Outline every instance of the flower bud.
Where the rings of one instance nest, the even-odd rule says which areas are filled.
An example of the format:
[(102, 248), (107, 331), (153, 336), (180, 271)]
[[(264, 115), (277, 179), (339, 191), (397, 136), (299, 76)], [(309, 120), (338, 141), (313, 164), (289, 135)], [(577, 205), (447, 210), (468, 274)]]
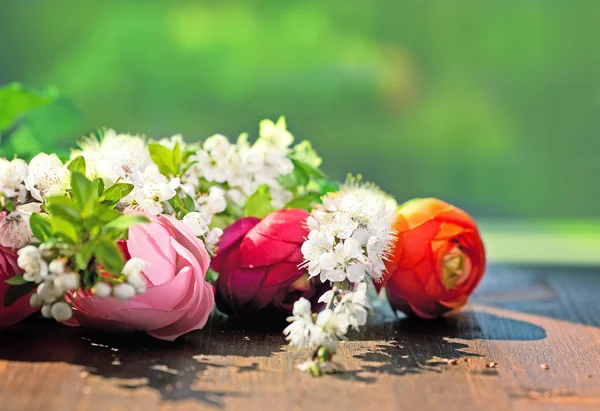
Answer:
[(147, 265), (146, 261), (143, 260), (139, 258), (131, 258), (131, 259), (127, 261), (122, 271), (125, 276), (135, 275), (139, 275)]
[(145, 292), (146, 286), (143, 278), (141, 274), (137, 273), (133, 273), (127, 277), (127, 282), (132, 285), (135, 289), (137, 294), (141, 294)]
[(37, 293), (42, 301), (46, 304), (50, 304), (56, 301), (57, 297), (62, 294), (55, 286), (53, 282), (44, 282), (39, 285), (37, 289)]
[(33, 307), (40, 307), (42, 304), (42, 300), (38, 294), (37, 293), (33, 293), (30, 298), (30, 305)]
[(54, 280), (54, 284), (56, 288), (60, 290), (64, 293), (74, 290), (78, 288), (80, 283), (80, 279), (79, 275), (73, 272), (69, 272), (71, 273), (66, 273), (59, 276)]
[(72, 309), (70, 305), (65, 302), (60, 301), (52, 305), (51, 310), (51, 314), (56, 320), (60, 322), (69, 320), (72, 316)]
[(125, 301), (131, 298), (136, 295), (136, 290), (132, 285), (125, 283), (114, 286), (113, 290), (113, 294), (114, 298), (120, 301)]
[(51, 305), (44, 305), (41, 310), (43, 317), (48, 318), (52, 318), (53, 316), (51, 312)]
[(49, 271), (54, 274), (63, 274), (65, 270), (65, 264), (64, 260), (59, 258), (60, 259), (55, 259), (50, 262), (49, 267)]
[(94, 292), (97, 297), (102, 298), (106, 298), (110, 296), (112, 292), (112, 288), (110, 284), (105, 283), (101, 282), (99, 282), (95, 284), (94, 288)]

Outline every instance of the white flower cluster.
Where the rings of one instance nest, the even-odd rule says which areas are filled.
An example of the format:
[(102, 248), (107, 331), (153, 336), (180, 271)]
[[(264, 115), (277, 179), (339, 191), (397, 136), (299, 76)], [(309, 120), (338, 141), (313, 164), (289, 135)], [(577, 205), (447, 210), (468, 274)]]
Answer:
[(285, 119), (281, 117), (276, 123), (266, 119), (260, 123), (259, 139), (251, 145), (246, 134), (241, 135), (235, 144), (231, 144), (224, 135), (215, 135), (208, 138), (189, 158), (190, 167), (182, 178), (182, 190), (193, 197), (197, 205), (196, 209), (210, 222), (215, 214), (225, 211), (228, 202), (241, 207), (250, 195), (254, 193), (259, 186), (266, 184), (270, 187), (273, 208), (281, 209), (292, 199), (292, 193), (284, 189), (278, 181), (279, 177), (293, 172), (294, 166), (288, 155), (291, 151), (290, 146), (293, 141), (293, 137), (286, 127)]
[(155, 215), (162, 213), (166, 202), (174, 196), (179, 185), (179, 179), (169, 180), (159, 172), (158, 167), (152, 161), (143, 137), (125, 134), (117, 134), (113, 129), (107, 129), (101, 138), (91, 136), (79, 142), (80, 150), (74, 150), (71, 155), (72, 159), (82, 155), (86, 162), (88, 178), (101, 178), (107, 188), (117, 182), (129, 183), (134, 185), (134, 190), (121, 200), (125, 210), (136, 210)]
[(0, 246), (18, 249), (28, 244), (33, 236), (29, 226), (29, 218), (32, 212), (38, 212), (40, 208), (38, 202), (42, 202), (45, 197), (53, 195), (64, 195), (69, 187), (70, 179), (70, 174), (67, 168), (55, 154), (49, 155), (42, 153), (33, 158), (29, 165), (21, 159), (15, 159), (11, 161), (4, 159), (0, 159), (0, 198), (4, 206), (8, 200), (14, 205), (11, 212), (4, 211), (0, 212)]
[(145, 260), (134, 257), (127, 261), (123, 269), (122, 273), (125, 277), (125, 281), (114, 285), (109, 284), (105, 282), (99, 282), (95, 284), (94, 289), (95, 295), (101, 298), (106, 298), (112, 295), (116, 299), (120, 301), (125, 301), (133, 297), (137, 294), (143, 294), (146, 290), (146, 285), (142, 273), (147, 264)]
[[(34, 307), (42, 307), (41, 311), (43, 316), (47, 318), (53, 318), (57, 321), (66, 321), (70, 319), (73, 313), (71, 305), (67, 301), (66, 296), (80, 288), (80, 275), (68, 266), (68, 259), (63, 257), (54, 258), (48, 263), (44, 257), (53, 253), (52, 249), (42, 243), (39, 248), (32, 245), (21, 248), (18, 252), (17, 264), (24, 270), (23, 279), (38, 284), (36, 291), (30, 296), (30, 304)], [(146, 288), (145, 282), (141, 274), (146, 265), (145, 261), (138, 258), (132, 258), (126, 263), (122, 273), (126, 281), (118, 284), (113, 287), (106, 283), (99, 283), (95, 285), (96, 294), (100, 297), (106, 297), (112, 294), (117, 300), (126, 300), (138, 294), (144, 293)]]
[(70, 305), (64, 301), (64, 294), (79, 289), (80, 279), (79, 274), (68, 270), (64, 259), (58, 258), (53, 260), (48, 264), (43, 257), (42, 252), (35, 246), (29, 245), (19, 250), (17, 263), (25, 272), (23, 276), (25, 280), (39, 284), (36, 291), (31, 295), (30, 304), (35, 307), (42, 306), (42, 315), (47, 318), (53, 318), (59, 321), (66, 321), (72, 317), (72, 309)]
[(216, 250), (216, 246), (220, 239), (223, 233), (222, 229), (216, 227), (211, 229), (209, 227), (208, 221), (203, 217), (202, 213), (196, 212), (190, 212), (184, 216), (182, 221), (196, 237), (202, 238), (202, 239), (209, 254), (214, 255)]
[(308, 270), (310, 276), (320, 276), (321, 281), (341, 282), (347, 280), (353, 283), (362, 281), (367, 275), (376, 281), (380, 280), (385, 269), (384, 261), (390, 249), (392, 242), (391, 222), (397, 206), (395, 200), (373, 185), (352, 183), (344, 187), (338, 192), (329, 194), (323, 197), (323, 204), (316, 207), (306, 222), (311, 232), (302, 246), (302, 252), (305, 260), (304, 265)]
[(336, 352), (335, 342), (344, 340), (350, 326), (355, 329), (366, 324), (369, 305), (366, 294), (367, 283), (359, 283), (354, 292), (346, 291), (332, 290), (323, 295), (320, 301), (327, 301), (329, 306), (319, 313), (315, 318), (311, 311), (311, 303), (303, 297), (294, 304), (293, 315), (287, 319), (291, 323), (284, 331), (287, 340), (293, 345), (299, 348), (318, 347), (325, 347), (331, 352)]

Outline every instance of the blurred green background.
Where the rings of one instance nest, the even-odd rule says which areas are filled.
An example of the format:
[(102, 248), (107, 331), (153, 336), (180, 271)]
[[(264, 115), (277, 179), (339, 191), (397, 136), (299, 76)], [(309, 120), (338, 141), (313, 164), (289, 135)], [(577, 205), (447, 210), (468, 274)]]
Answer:
[(324, 169), (334, 178), (343, 179), (347, 172), (360, 173), (403, 200), (413, 197), (434, 196), (456, 204), (480, 219), (492, 260), (600, 262), (599, 188), (594, 177), (600, 175), (600, 140), (595, 132), (600, 102), (600, 44), (597, 40), (600, 3), (596, 0), (476, 0), (270, 1), (145, 1), (7, 0), (0, 2), (0, 84), (18, 80), (39, 89), (53, 84), (60, 92), (59, 102), (29, 122), (19, 139), (28, 147), (58, 138), (51, 148), (65, 153), (77, 137), (103, 126), (159, 137), (180, 133), (192, 141), (219, 131), (233, 138), (243, 131), (256, 135), (259, 120), (285, 114), (296, 139), (311, 139), (325, 160)]

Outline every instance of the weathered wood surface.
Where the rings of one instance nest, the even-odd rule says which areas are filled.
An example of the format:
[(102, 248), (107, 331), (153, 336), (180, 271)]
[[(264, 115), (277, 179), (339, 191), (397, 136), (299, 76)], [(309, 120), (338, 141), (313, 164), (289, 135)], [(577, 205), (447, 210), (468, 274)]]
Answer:
[[(307, 353), (288, 350), (280, 333), (281, 327), (261, 330), (216, 318), (203, 330), (171, 343), (161, 342), (142, 336), (131, 336), (118, 339), (88, 335), (84, 331), (37, 320), (31, 321), (0, 333), (0, 410), (180, 410), (195, 409), (280, 410), (325, 409), (358, 410), (376, 409), (385, 410), (600, 410), (600, 268), (520, 267), (494, 266), (490, 271), (466, 310), (439, 321), (421, 321), (397, 319), (383, 309), (364, 332), (341, 344), (337, 359), (346, 369), (345, 373), (316, 379), (295, 370), (295, 366)], [(488, 362), (498, 362), (498, 368), (486, 368)], [(540, 364), (548, 364), (549, 370), (541, 369)]]

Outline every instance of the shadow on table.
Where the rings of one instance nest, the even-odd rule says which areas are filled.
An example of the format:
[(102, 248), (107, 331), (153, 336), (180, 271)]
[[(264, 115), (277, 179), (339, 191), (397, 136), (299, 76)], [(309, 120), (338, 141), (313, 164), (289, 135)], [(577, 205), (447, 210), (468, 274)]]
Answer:
[(472, 303), (555, 319), (572, 323), (600, 327), (600, 307), (597, 303), (597, 295), (600, 288), (600, 267), (578, 266), (509, 265), (501, 264), (492, 264), (480, 285), (470, 300)]
[[(336, 375), (338, 378), (355, 380), (367, 383), (375, 383), (377, 374), (406, 375), (428, 372), (442, 373), (451, 363), (468, 361), (473, 357), (481, 357), (481, 355), (469, 352), (469, 345), (455, 340), (466, 340), (530, 341), (546, 339), (546, 332), (542, 327), (523, 321), (498, 316), (487, 313), (464, 311), (434, 320), (426, 320), (411, 318), (405, 318), (394, 321), (381, 321), (369, 324), (364, 332), (354, 337), (358, 341), (377, 341), (376, 345), (369, 351), (354, 357), (368, 363), (362, 365), (360, 370), (344, 372)], [(491, 375), (497, 374), (496, 370), (486, 370), (486, 374)], [(390, 336), (395, 336), (390, 341)]]
[[(0, 358), (12, 361), (43, 362), (63, 362), (83, 366), (92, 374), (107, 378), (130, 380), (119, 384), (124, 389), (147, 387), (155, 389), (167, 400), (195, 399), (219, 408), (226, 396), (244, 396), (241, 392), (199, 389), (198, 385), (214, 382), (213, 370), (225, 366), (207, 361), (208, 356), (269, 357), (275, 353), (282, 351), (285, 341), (281, 332), (283, 324), (263, 323), (245, 324), (214, 316), (202, 331), (192, 333), (173, 342), (158, 341), (142, 333), (123, 336), (93, 335), (80, 328), (69, 328), (47, 321), (33, 319), (15, 327), (0, 338)], [(354, 340), (374, 342), (369, 351), (354, 357), (362, 361), (361, 369), (337, 374), (338, 378), (374, 383), (378, 373), (402, 375), (426, 372), (441, 372), (447, 364), (439, 359), (462, 360), (480, 355), (468, 352), (469, 345), (452, 339), (472, 340), (479, 339), (506, 340), (537, 340), (545, 338), (546, 334), (543, 328), (526, 322), (497, 316), (488, 313), (464, 311), (438, 320), (397, 319), (392, 314), (378, 312), (362, 333), (350, 336)], [(260, 370), (257, 362), (246, 366), (226, 365), (235, 368), (238, 373)]]
[[(90, 374), (108, 378), (130, 380), (119, 384), (120, 388), (133, 389), (148, 387), (157, 390), (165, 400), (195, 399), (215, 407), (221, 407), (226, 396), (243, 396), (243, 393), (228, 391), (198, 389), (193, 386), (212, 381), (212, 370), (224, 366), (204, 360), (206, 356), (218, 355), (222, 356), (233, 355), (247, 357), (267, 357), (282, 350), (284, 340), (279, 327), (276, 332), (264, 327), (250, 326), (216, 317), (212, 319), (204, 330), (187, 335), (173, 342), (160, 341), (141, 333), (131, 334), (124, 336), (112, 336), (104, 334), (91, 334), (80, 328), (70, 328), (39, 319), (31, 319), (4, 333), (0, 341), (0, 359), (31, 362), (64, 362), (85, 367)], [(258, 362), (247, 366), (235, 367), (239, 373), (258, 370)]]

